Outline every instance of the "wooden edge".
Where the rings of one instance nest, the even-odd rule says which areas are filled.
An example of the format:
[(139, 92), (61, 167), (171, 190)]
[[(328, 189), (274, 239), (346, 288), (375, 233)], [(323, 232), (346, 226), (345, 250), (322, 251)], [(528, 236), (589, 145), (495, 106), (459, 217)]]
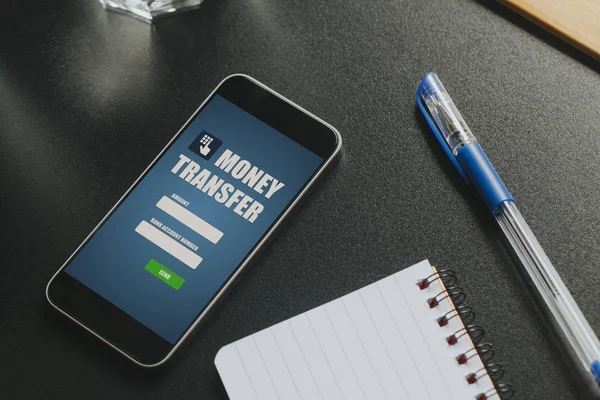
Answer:
[(548, 21), (543, 19), (536, 15), (531, 13), (520, 4), (516, 4), (510, 0), (497, 0), (498, 2), (503, 4), (524, 17), (550, 32), (559, 38), (567, 42), (595, 59), (600, 61), (600, 49), (595, 49), (578, 39), (568, 35), (552, 24)]

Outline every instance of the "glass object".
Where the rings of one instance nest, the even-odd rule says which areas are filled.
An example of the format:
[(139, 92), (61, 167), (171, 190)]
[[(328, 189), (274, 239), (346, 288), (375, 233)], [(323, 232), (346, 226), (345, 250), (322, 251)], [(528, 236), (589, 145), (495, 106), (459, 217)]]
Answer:
[(152, 21), (159, 17), (193, 9), (198, 8), (203, 0), (100, 0), (101, 4), (107, 9), (126, 13), (143, 19), (148, 21)]

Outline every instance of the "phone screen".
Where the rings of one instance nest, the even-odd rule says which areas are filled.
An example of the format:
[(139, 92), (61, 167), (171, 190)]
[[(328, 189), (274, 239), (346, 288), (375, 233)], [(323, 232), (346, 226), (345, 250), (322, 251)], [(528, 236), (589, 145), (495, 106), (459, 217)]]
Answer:
[(324, 159), (217, 94), (203, 108), (117, 208), (73, 258), (64, 271), (172, 344), (177, 341), (303, 187), (323, 163)]

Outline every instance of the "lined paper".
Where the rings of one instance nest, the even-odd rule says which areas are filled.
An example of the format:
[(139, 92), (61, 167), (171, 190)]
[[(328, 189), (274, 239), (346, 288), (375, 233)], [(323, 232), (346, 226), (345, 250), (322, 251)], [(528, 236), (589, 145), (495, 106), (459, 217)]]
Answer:
[(426, 300), (444, 290), (438, 280), (424, 290), (420, 290), (415, 283), (436, 271), (426, 259), (415, 265), (356, 291), (226, 346), (219, 351), (215, 359), (215, 364), (231, 400), (396, 400), (401, 399), (436, 400), (440, 399), (471, 400), (494, 386), (486, 375), (470, 386), (465, 379), (467, 375), (483, 367), (480, 357), (473, 357), (465, 365), (458, 365), (455, 357), (473, 347), (467, 335), (452, 347), (447, 344), (445, 338), (463, 327), (459, 318), (453, 318), (445, 327), (439, 327), (436, 319), (452, 309), (451, 303), (445, 300), (431, 310)]

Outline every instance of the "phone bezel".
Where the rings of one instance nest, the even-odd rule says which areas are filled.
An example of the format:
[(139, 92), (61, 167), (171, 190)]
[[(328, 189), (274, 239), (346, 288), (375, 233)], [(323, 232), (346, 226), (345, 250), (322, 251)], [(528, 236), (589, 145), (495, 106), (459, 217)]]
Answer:
[[(214, 308), (224, 294), (242, 273), (312, 185), (341, 153), (341, 136), (335, 128), (251, 77), (243, 74), (234, 74), (224, 79), (213, 91), (94, 229), (49, 281), (45, 291), (48, 303), (138, 365), (145, 367), (156, 367), (166, 362)], [(64, 271), (71, 261), (119, 206), (210, 101), (217, 93), (324, 159), (322, 164), (237, 267), (176, 342), (172, 344), (78, 281)]]

